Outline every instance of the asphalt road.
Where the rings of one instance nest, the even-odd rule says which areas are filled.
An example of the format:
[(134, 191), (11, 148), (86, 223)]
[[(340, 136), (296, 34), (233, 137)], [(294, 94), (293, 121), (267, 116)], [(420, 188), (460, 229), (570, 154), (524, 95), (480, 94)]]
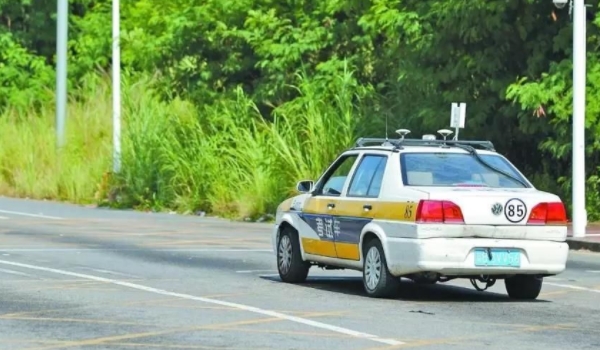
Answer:
[(270, 249), (270, 224), (235, 223), (218, 219), (95, 209), (54, 203), (0, 198), (0, 349), (378, 349), (411, 348), (434, 349), (535, 349), (552, 350), (599, 349), (600, 342), (600, 253), (572, 252), (567, 271), (556, 278), (548, 278), (538, 302), (515, 302), (507, 298), (502, 281), (486, 292), (476, 292), (467, 280), (432, 286), (418, 286), (406, 281), (396, 300), (371, 299), (364, 296), (359, 272), (333, 272), (314, 269), (305, 285), (282, 284), (277, 277), (274, 256)]

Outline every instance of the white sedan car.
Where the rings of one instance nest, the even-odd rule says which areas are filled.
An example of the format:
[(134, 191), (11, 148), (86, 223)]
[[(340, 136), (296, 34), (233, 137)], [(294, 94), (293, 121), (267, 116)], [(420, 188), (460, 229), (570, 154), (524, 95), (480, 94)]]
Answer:
[[(360, 139), (355, 147), (342, 153), (316, 181), (300, 181), (296, 187), (300, 194), (286, 200), (278, 206), (272, 238), (280, 277), (284, 282), (299, 283), (305, 280), (312, 265), (328, 269), (352, 269), (362, 271), (364, 288), (367, 294), (374, 297), (387, 297), (396, 291), (402, 277), (421, 283), (445, 282), (457, 278), (468, 278), (477, 290), (484, 290), (494, 284), (497, 279), (503, 279), (509, 297), (521, 299), (536, 299), (540, 292), (544, 276), (557, 275), (565, 270), (568, 253), (565, 206), (557, 195), (537, 190), (513, 164), (496, 152), (489, 141), (436, 140), (432, 134), (420, 139)], [(484, 283), (482, 288), (477, 281)]]

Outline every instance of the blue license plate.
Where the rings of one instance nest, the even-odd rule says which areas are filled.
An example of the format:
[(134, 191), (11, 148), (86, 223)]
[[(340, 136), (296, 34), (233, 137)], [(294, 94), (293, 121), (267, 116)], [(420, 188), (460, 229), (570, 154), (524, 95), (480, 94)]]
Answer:
[(520, 259), (521, 255), (519, 250), (506, 249), (498, 248), (494, 248), (489, 251), (485, 248), (475, 248), (475, 266), (509, 267), (520, 267)]

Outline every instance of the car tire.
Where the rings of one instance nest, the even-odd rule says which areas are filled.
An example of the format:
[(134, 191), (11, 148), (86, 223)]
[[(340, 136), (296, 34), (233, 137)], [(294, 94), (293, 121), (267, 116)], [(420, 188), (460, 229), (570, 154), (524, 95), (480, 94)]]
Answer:
[(289, 227), (285, 227), (281, 230), (277, 244), (277, 266), (280, 278), (283, 282), (290, 283), (300, 283), (306, 280), (310, 267), (310, 263), (303, 261), (302, 259), (298, 236), (296, 231)]
[(539, 295), (541, 291), (543, 282), (543, 277), (535, 275), (518, 275), (505, 279), (505, 287), (508, 294), (510, 298), (516, 299), (527, 300), (532, 300), (536, 299)]
[(394, 295), (399, 287), (400, 283), (400, 278), (393, 276), (389, 271), (384, 251), (381, 242), (377, 239), (373, 239), (366, 244), (365, 247), (363, 262), (363, 286), (368, 296), (376, 298), (388, 298)]

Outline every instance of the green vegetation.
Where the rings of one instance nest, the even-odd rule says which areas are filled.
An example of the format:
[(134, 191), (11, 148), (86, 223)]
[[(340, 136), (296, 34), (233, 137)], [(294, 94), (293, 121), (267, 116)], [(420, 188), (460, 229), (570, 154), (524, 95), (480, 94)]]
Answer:
[[(467, 127), (460, 136), (490, 140), (542, 188), (559, 194), (570, 203), (571, 27), (568, 9), (556, 10), (551, 1), (457, 0), (398, 0), (299, 2), (232, 0), (181, 1), (122, 0), (123, 125), (123, 171), (112, 175), (112, 120), (110, 72), (111, 1), (71, 0), (69, 70), (68, 141), (60, 155), (55, 151), (54, 98), (55, 2), (20, 0), (0, 0), (0, 131), (0, 194), (155, 210), (202, 211), (234, 217), (256, 217), (273, 212), (278, 202), (292, 193), (297, 180), (317, 177), (336, 154), (361, 136), (383, 136), (386, 117), (392, 129), (407, 127), (417, 136), (447, 126), (451, 101), (467, 102)], [(589, 220), (600, 220), (599, 142), (594, 132), (600, 128), (600, 105), (594, 98), (600, 90), (599, 19), (593, 18), (597, 8), (589, 8), (588, 49), (587, 165), (589, 182), (587, 197)]]

